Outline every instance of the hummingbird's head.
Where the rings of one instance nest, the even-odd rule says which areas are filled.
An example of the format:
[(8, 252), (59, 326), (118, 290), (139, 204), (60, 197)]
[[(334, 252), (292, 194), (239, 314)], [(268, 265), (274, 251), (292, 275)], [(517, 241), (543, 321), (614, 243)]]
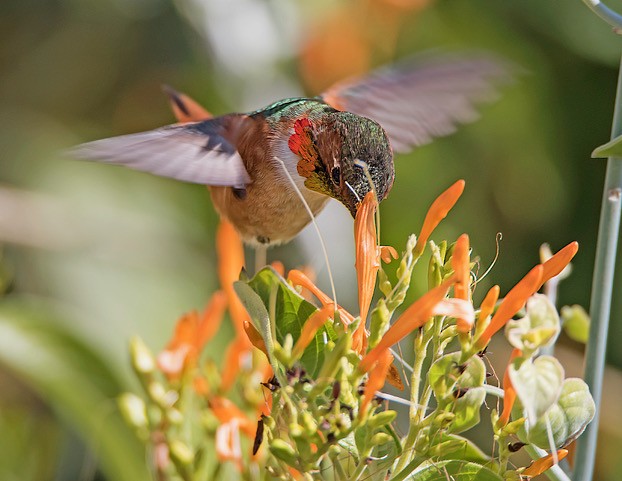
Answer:
[(354, 218), (362, 200), (372, 188), (371, 181), (379, 201), (386, 197), (393, 184), (394, 176), (393, 153), (386, 134), (382, 127), (376, 122), (349, 112), (337, 111), (326, 115), (314, 129), (314, 140), (318, 155), (318, 167), (304, 183), (309, 188), (330, 196), (336, 199), (346, 206)]

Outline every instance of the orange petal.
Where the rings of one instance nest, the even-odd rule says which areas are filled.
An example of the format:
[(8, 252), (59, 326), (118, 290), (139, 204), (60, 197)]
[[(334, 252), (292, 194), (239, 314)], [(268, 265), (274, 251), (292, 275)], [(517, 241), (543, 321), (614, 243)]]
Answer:
[(395, 248), (391, 246), (381, 246), (380, 249), (380, 256), (383, 262), (388, 263), (395, 259), (398, 259), (399, 255)]
[[(555, 460), (553, 454), (551, 453), (533, 462), (530, 466), (520, 473), (521, 476), (534, 477), (539, 475), (549, 469), (555, 464)], [(564, 459), (568, 454), (568, 450), (564, 449), (559, 449), (556, 454), (557, 461)]]
[(548, 260), (542, 264), (543, 268), (542, 285), (552, 278), (556, 276), (567, 266), (578, 251), (579, 245), (576, 241), (569, 244), (556, 253)]
[[(457, 277), (457, 282), (454, 287), (454, 292), (455, 298), (469, 301), (470, 297), (470, 270), (469, 247), (469, 238), (467, 234), (463, 234), (458, 239), (455, 245), (451, 261), (452, 267)], [(469, 319), (463, 318), (457, 318), (457, 327), (459, 332), (469, 332), (474, 322), (474, 318)]]
[(249, 437), (253, 438), (255, 433), (255, 426), (248, 416), (230, 400), (221, 396), (214, 396), (207, 401), (210, 408), (221, 423), (227, 423), (237, 419), (241, 428)]
[(518, 357), (522, 356), (522, 351), (516, 347), (512, 352), (505, 371), (503, 381), (504, 394), (503, 403), (503, 411), (498, 421), (498, 426), (505, 426), (509, 421), (511, 413), (516, 397), (516, 392), (513, 387), (509, 373), (509, 368), (513, 360)]
[(265, 343), (264, 339), (254, 326), (250, 321), (244, 321), (244, 328), (247, 335), (252, 345), (262, 351), (265, 355), (268, 360), (269, 357)]
[(228, 347), (225, 354), (225, 363), (223, 368), (221, 386), (222, 390), (226, 391), (232, 386), (237, 378), (244, 356), (250, 355), (250, 342), (246, 334), (243, 334), (244, 338), (240, 337), (236, 338)]
[(271, 267), (281, 276), (283, 277), (285, 274), (285, 269), (284, 264), (280, 261), (276, 260), (271, 263)]
[(309, 345), (316, 333), (326, 322), (330, 317), (334, 316), (335, 311), (334, 304), (329, 304), (324, 306), (319, 310), (313, 313), (307, 320), (303, 326), (301, 333), (292, 350), (292, 357), (295, 359), (299, 359), (308, 345)]
[(243, 322), (248, 320), (248, 316), (242, 304), (234, 290), (233, 285), (239, 278), (240, 273), (244, 265), (244, 254), (242, 242), (238, 234), (235, 230), (232, 224), (222, 219), (216, 233), (216, 246), (218, 257), (218, 268), (220, 283), (227, 297), (228, 306), (234, 326), (239, 338), (247, 340), (244, 330)]
[(365, 372), (369, 371), (375, 362), (379, 360), (389, 348), (405, 337), (411, 332), (426, 323), (430, 317), (436, 314), (435, 309), (440, 302), (444, 299), (449, 289), (455, 282), (455, 277), (452, 276), (440, 285), (430, 290), (407, 308), (384, 335), (380, 341), (360, 362), (358, 368), (360, 372)]
[(162, 372), (166, 374), (169, 379), (175, 379), (180, 376), (184, 368), (195, 361), (198, 354), (195, 344), (199, 322), (199, 317), (197, 311), (192, 311), (183, 315), (178, 321), (176, 325), (173, 337), (169, 342), (164, 350), (157, 355), (157, 363)]
[(300, 286), (308, 290), (319, 300), (322, 305), (331, 304), (335, 302), (326, 294), (317, 287), (313, 282), (305, 273), (297, 269), (293, 269), (288, 272), (287, 280), (295, 286)]
[[(323, 306), (334, 305), (334, 301), (329, 296), (319, 289), (305, 273), (297, 269), (293, 269), (289, 271), (287, 278), (288, 282), (295, 286), (299, 286), (311, 292), (320, 302)], [(354, 321), (354, 316), (347, 311), (342, 306), (337, 306), (337, 310), (339, 313), (341, 322), (346, 326), (350, 324)]]
[(193, 387), (196, 393), (202, 396), (207, 396), (211, 393), (210, 392), (209, 386), (207, 381), (204, 377), (198, 376), (193, 379)]
[(218, 291), (213, 294), (200, 319), (199, 322), (194, 343), (198, 353), (200, 352), (204, 346), (215, 334), (217, 332), (223, 317), (227, 302), (226, 296), (223, 291)]
[(189, 364), (188, 359), (194, 358), (191, 353), (192, 349), (188, 343), (171, 350), (167, 349), (158, 354), (157, 361), (158, 366), (163, 373), (170, 379), (177, 379), (181, 376), (183, 371)]
[(219, 425), (216, 431), (216, 451), (217, 457), (221, 462), (228, 461), (234, 462), (238, 466), (238, 470), (242, 468), (242, 455), (239, 431), (239, 424), (236, 420)]
[(195, 101), (186, 95), (177, 91), (169, 86), (166, 85), (162, 88), (169, 98), (169, 101), (174, 114), (179, 123), (195, 122), (212, 118), (212, 115), (199, 104)]
[(481, 304), (480, 308), (480, 312), (478, 318), (478, 323), (486, 322), (486, 319), (490, 316), (493, 311), (499, 296), (500, 290), (499, 285), (494, 285), (488, 292), (485, 297)]
[(465, 180), (459, 180), (442, 193), (432, 204), (426, 216), (414, 251), (416, 255), (420, 255), (423, 251), (429, 237), (434, 229), (435, 229), (442, 219), (444, 219), (460, 197), (465, 187)]
[(377, 274), (380, 267), (379, 250), (377, 243), (376, 235), (375, 214), (378, 203), (373, 191), (369, 191), (366, 195), (359, 207), (356, 216), (354, 224), (355, 228), (354, 239), (355, 237), (356, 258), (355, 265), (357, 273), (359, 304), (359, 309), (361, 321), (358, 329), (364, 329), (375, 286)]
[(376, 392), (382, 388), (386, 380), (389, 368), (393, 360), (393, 356), (388, 351), (384, 351), (383, 353), (375, 364), (375, 368), (370, 371), (369, 377), (364, 389), (363, 400), (359, 413), (364, 416), (367, 407), (375, 395)]
[(522, 279), (510, 291), (505, 297), (487, 327), (476, 342), (476, 346), (482, 350), (488, 343), (493, 335), (505, 325), (525, 304), (528, 298), (536, 292), (542, 284), (541, 280), (543, 271), (543, 265), (537, 265)]

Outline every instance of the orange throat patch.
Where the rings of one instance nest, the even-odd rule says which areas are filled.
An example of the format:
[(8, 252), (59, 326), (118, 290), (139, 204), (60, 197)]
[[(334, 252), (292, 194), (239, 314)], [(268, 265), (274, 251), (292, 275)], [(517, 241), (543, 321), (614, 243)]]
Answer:
[(308, 180), (316, 170), (319, 163), (319, 154), (313, 140), (311, 122), (306, 118), (302, 118), (295, 121), (294, 126), (294, 133), (289, 137), (288, 144), (291, 151), (300, 157), (297, 167), (298, 174)]

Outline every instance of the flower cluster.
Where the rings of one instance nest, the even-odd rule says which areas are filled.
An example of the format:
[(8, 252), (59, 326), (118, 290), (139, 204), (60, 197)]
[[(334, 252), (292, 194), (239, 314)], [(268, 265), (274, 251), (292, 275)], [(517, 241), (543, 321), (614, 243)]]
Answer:
[[(565, 270), (579, 247), (573, 242), (531, 269), (501, 300), (499, 286), (492, 286), (477, 306), (472, 295), (478, 282), (468, 236), (464, 233), (454, 242), (433, 243), (429, 239), (436, 226), (446, 217), (464, 190), (464, 181), (458, 181), (433, 201), (418, 236), (410, 236), (400, 256), (394, 248), (378, 245), (376, 222), (377, 201), (370, 192), (361, 203), (355, 221), (356, 266), (359, 297), (358, 314), (350, 313), (317, 287), (303, 270), (285, 271), (280, 263), (263, 269), (249, 279), (243, 272), (244, 259), (241, 242), (230, 224), (223, 222), (216, 235), (221, 289), (213, 295), (203, 313), (195, 312), (182, 316), (168, 345), (155, 357), (138, 338), (131, 343), (132, 362), (144, 393), (123, 395), (119, 403), (127, 419), (145, 441), (158, 479), (249, 479), (420, 480), (458, 475), (463, 480), (494, 480), (531, 478), (550, 468), (568, 453), (568, 448), (594, 416), (594, 404), (583, 380), (565, 377), (563, 368), (553, 356), (539, 354), (554, 343), (563, 324), (554, 305), (538, 290)], [(492, 336), (503, 329), (513, 349), (500, 387), (490, 383), (484, 360)], [(492, 409), (492, 448), (487, 455), (462, 434), (479, 423), (487, 395), (503, 399), (502, 409)], [(220, 363), (208, 356), (205, 347), (214, 337), (227, 310), (236, 332)], [(429, 250), (427, 292), (404, 308), (413, 268)], [(510, 461), (513, 454), (524, 446), (536, 461), (529, 467), (517, 467)], [(401, 402), (409, 405), (408, 419), (400, 419), (390, 402)], [(400, 262), (392, 280), (382, 267), (382, 262)], [(385, 382), (406, 393), (398, 397), (385, 393)], [(396, 354), (396, 346), (404, 339), (399, 352), (413, 361), (413, 366)], [(192, 107), (195, 115), (209, 115), (198, 107)]]
[[(494, 479), (528, 477), (538, 474), (568, 453), (565, 449), (582, 431), (593, 416), (593, 403), (586, 386), (580, 379), (564, 379), (563, 368), (553, 356), (537, 356), (541, 348), (552, 345), (562, 326), (556, 310), (545, 295), (537, 294), (542, 285), (562, 272), (578, 250), (573, 242), (535, 267), (499, 301), (499, 286), (492, 286), (477, 309), (473, 303), (474, 279), (468, 235), (461, 235), (453, 244), (428, 242), (430, 234), (459, 198), (465, 183), (459, 180), (433, 202), (418, 237), (411, 236), (401, 257), (396, 279), (392, 283), (380, 266), (399, 257), (394, 249), (378, 246), (374, 221), (377, 204), (372, 192), (364, 199), (355, 220), (356, 258), (359, 292), (359, 315), (351, 314), (320, 290), (304, 272), (292, 269), (284, 279), (281, 265), (263, 269), (251, 279), (237, 280), (244, 262), (240, 241), (231, 226), (223, 222), (218, 232), (219, 273), (223, 290), (215, 293), (202, 314), (195, 312), (182, 316), (167, 347), (154, 358), (139, 339), (132, 342), (132, 363), (144, 389), (144, 397), (126, 393), (120, 401), (125, 415), (152, 449), (153, 464), (160, 479), (195, 479), (202, 474), (229, 480), (233, 471), (242, 477), (258, 472), (275, 479), (403, 479), (407, 476), (424, 479), (432, 471), (469, 472)], [(495, 454), (491, 459), (460, 434), (478, 424), (486, 394), (504, 395), (502, 412), (493, 411)], [(489, 386), (482, 356), (493, 335), (503, 328), (514, 349), (503, 379), (503, 390)], [(383, 387), (386, 381), (403, 388), (404, 381), (410, 385), (408, 433), (399, 436), (395, 410), (387, 409)], [(220, 368), (213, 360), (201, 358), (206, 344), (216, 333), (227, 308), (236, 333)], [(429, 290), (392, 320), (405, 298), (413, 268), (429, 246), (431, 253), (428, 271)], [(408, 336), (413, 335), (414, 365), (409, 379), (401, 379), (393, 347)], [(528, 468), (513, 468), (509, 459), (513, 452), (527, 445), (552, 451)], [(378, 276), (381, 296), (371, 308)]]

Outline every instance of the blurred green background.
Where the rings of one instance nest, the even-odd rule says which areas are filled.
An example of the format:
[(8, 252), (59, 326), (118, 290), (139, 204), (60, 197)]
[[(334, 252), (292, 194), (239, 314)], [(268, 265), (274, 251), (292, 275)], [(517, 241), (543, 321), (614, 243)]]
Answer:
[[(174, 121), (160, 86), (165, 82), (189, 94), (215, 114), (252, 110), (282, 97), (319, 93), (334, 81), (421, 50), (487, 50), (507, 58), (525, 69), (515, 85), (505, 88), (498, 102), (481, 108), (482, 120), (396, 161), (397, 176), (394, 189), (382, 207), (382, 242), (403, 248), (407, 235), (418, 230), (431, 200), (458, 178), (467, 179), (464, 197), (433, 237), (439, 241), (468, 231), (483, 272), (494, 258), (496, 232), (504, 233), (497, 265), (481, 286), (499, 283), (503, 293), (537, 262), (540, 243), (549, 242), (555, 251), (575, 239), (582, 245), (571, 278), (562, 284), (559, 305), (577, 303), (588, 306), (605, 161), (589, 159), (591, 150), (609, 138), (618, 63), (622, 42), (578, 0), (558, 2), (535, 0), (367, 0), (363, 1), (215, 0), (3, 0), (0, 19), (0, 293), (0, 480), (148, 480), (144, 451), (116, 412), (114, 396), (133, 385), (126, 350), (128, 337), (137, 333), (156, 351), (164, 345), (179, 314), (202, 306), (216, 287), (214, 233), (217, 220), (206, 189), (119, 168), (69, 160), (58, 152), (78, 142), (157, 127)], [(319, 217), (342, 305), (356, 306), (351, 221), (344, 207), (335, 203)], [(615, 412), (622, 389), (620, 373), (614, 368), (607, 373), (597, 480), (618, 479), (621, 419)], [(282, 259), (288, 268), (311, 263), (326, 288), (326, 271), (313, 230), (308, 230), (293, 244), (269, 252), (270, 259)], [(622, 367), (621, 295), (616, 295), (608, 358), (612, 366)], [(567, 371), (581, 373), (581, 347), (562, 337)], [(421, 270), (418, 291), (425, 288)]]

